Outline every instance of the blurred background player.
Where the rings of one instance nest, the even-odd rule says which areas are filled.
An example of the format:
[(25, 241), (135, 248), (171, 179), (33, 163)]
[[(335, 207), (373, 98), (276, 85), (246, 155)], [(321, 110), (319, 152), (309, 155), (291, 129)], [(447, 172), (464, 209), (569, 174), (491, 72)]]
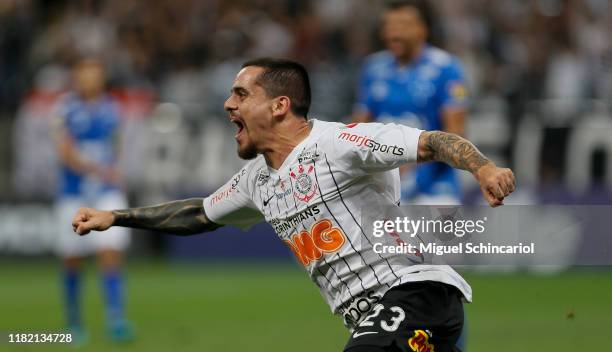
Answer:
[[(390, 2), (383, 17), (382, 38), (387, 49), (373, 54), (366, 58), (361, 76), (354, 122), (394, 122), (425, 130), (439, 130), (464, 136), (467, 111), (467, 94), (462, 67), (458, 59), (449, 53), (431, 45), (431, 34), (433, 30), (431, 5), (426, 0), (404, 0)], [(401, 168), (401, 204), (448, 205), (460, 205), (461, 191), (457, 172), (446, 164), (437, 162)], [(465, 329), (457, 346), (465, 350)]]
[[(382, 37), (387, 49), (373, 54), (366, 58), (361, 77), (354, 122), (394, 122), (425, 130), (439, 130), (464, 136), (466, 115), (466, 91), (462, 69), (458, 60), (450, 54), (428, 43), (432, 26), (432, 12), (428, 2), (416, 0), (391, 1), (383, 17)], [(459, 204), (461, 195), (458, 178), (455, 171), (447, 165), (440, 163), (430, 163), (402, 170), (402, 204)]]
[(57, 199), (57, 209), (61, 232), (58, 238), (58, 253), (63, 259), (64, 270), (63, 274), (64, 294), (68, 326), (83, 343), (86, 339), (81, 311), (82, 258), (87, 255), (97, 253), (101, 276), (101, 286), (104, 294), (108, 332), (111, 339), (121, 342), (131, 340), (133, 336), (132, 330), (124, 317), (123, 296), (123, 286), (120, 272), (122, 253), (130, 243), (129, 233), (124, 229), (118, 228), (109, 233), (97, 234), (88, 238), (79, 238), (70, 233), (72, 212), (84, 205), (111, 209), (128, 205), (126, 199), (120, 188), (117, 167), (118, 151), (117, 151), (120, 116), (117, 104), (105, 91), (105, 73), (102, 61), (95, 58), (85, 58), (77, 62), (73, 70), (73, 91), (61, 98), (56, 116), (58, 121), (56, 138), (61, 168), (60, 184)]

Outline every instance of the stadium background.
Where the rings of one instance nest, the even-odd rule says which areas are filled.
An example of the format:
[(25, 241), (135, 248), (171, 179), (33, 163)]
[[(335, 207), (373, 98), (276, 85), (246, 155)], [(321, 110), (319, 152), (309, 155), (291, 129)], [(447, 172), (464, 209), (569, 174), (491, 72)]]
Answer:
[[(122, 169), (132, 206), (209, 194), (241, 165), (234, 150), (233, 129), (221, 107), (242, 61), (259, 55), (294, 57), (308, 67), (313, 83), (312, 117), (328, 120), (349, 121), (360, 64), (366, 55), (381, 48), (377, 33), (382, 2), (362, 0), (197, 1), (193, 0), (125, 1), (59, 1), (1, 0), (0, 13), (0, 332), (56, 331), (62, 327), (58, 262), (49, 252), (56, 226), (52, 208), (58, 164), (49, 132), (52, 103), (68, 86), (68, 64), (81, 54), (101, 55), (108, 65), (110, 89), (121, 100), (125, 121), (125, 142)], [(519, 189), (508, 201), (515, 204), (610, 204), (612, 195), (612, 5), (606, 0), (434, 0), (438, 14), (434, 42), (460, 57), (466, 69), (472, 101), (467, 129), (468, 137), (499, 164), (511, 166), (517, 174)], [(339, 319), (332, 317), (317, 291), (266, 224), (244, 234), (228, 228), (203, 236), (183, 238), (137, 233), (128, 257), (128, 311), (139, 338), (125, 350), (201, 350), (224, 351), (339, 350), (348, 336)], [(612, 282), (609, 267), (575, 267), (569, 258), (565, 266), (550, 270), (517, 266), (472, 269), (464, 272), (475, 291), (475, 302), (467, 307), (470, 319), (469, 351), (546, 351), (603, 350), (611, 345), (606, 333), (612, 321)], [(113, 346), (104, 340), (101, 303), (92, 261), (86, 291), (86, 320), (93, 336), (85, 350), (107, 350)], [(464, 178), (464, 202), (479, 202), (475, 182)], [(36, 347), (0, 344), (0, 349), (31, 350)]]

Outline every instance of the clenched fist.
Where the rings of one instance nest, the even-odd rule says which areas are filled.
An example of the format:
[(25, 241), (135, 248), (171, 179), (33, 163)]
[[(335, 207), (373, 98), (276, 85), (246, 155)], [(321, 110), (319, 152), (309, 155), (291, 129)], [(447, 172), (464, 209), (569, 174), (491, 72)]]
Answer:
[(111, 227), (114, 221), (114, 215), (109, 211), (104, 211), (91, 208), (80, 208), (74, 217), (72, 223), (74, 232), (80, 235), (87, 235), (91, 230), (99, 231), (103, 231)]
[(515, 190), (515, 178), (511, 169), (497, 167), (492, 163), (483, 166), (474, 174), (479, 183), (484, 197), (493, 208), (504, 204), (502, 200)]

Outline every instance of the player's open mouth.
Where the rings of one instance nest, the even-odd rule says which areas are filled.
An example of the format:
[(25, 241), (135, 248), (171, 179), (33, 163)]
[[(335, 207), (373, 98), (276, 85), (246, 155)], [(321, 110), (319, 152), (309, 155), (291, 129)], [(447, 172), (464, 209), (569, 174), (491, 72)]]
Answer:
[(238, 128), (238, 130), (235, 136), (237, 139), (241, 133), (244, 129), (244, 123), (239, 119), (235, 117), (230, 117), (231, 122), (233, 122)]

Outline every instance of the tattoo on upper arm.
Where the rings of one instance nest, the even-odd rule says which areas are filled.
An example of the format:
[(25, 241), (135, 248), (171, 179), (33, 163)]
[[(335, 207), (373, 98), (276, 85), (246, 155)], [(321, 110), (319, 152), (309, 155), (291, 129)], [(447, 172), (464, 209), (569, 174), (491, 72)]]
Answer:
[(459, 136), (449, 133), (437, 131), (424, 132), (424, 145), (419, 149), (418, 162), (435, 161), (442, 161), (454, 167), (472, 172), (473, 173), (477, 171), (483, 166), (490, 162), (471, 142)]
[(190, 235), (213, 230), (221, 226), (209, 220), (204, 211), (202, 198), (191, 198), (193, 199), (180, 200), (147, 207), (116, 210), (112, 212), (115, 217), (115, 221), (113, 225), (118, 226), (147, 229), (157, 231), (180, 235)]

